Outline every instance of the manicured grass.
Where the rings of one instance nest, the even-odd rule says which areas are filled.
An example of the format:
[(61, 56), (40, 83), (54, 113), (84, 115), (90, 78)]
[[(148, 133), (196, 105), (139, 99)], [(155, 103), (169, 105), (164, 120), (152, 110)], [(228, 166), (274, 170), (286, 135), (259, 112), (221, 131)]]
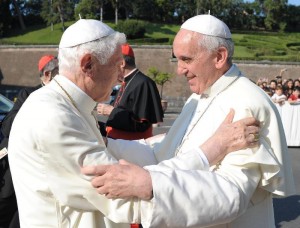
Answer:
[[(235, 50), (234, 59), (247, 60), (259, 60), (282, 61), (300, 61), (300, 33), (281, 33), (259, 32), (255, 32), (233, 31), (233, 38), (235, 45)], [(21, 33), (12, 33), (9, 37), (0, 39), (0, 44), (14, 44), (18, 45), (21, 44), (25, 45), (28, 44), (35, 45), (33, 44), (48, 45), (46, 44), (58, 45), (62, 34), (61, 24), (55, 24), (52, 32), (50, 27), (37, 27), (29, 28), (25, 31)], [(130, 44), (155, 44), (172, 45), (173, 40), (176, 33), (180, 27), (179, 25), (167, 25), (163, 24), (147, 23), (145, 38), (132, 40), (128, 40)], [(105, 21), (110, 27), (115, 28), (115, 23)], [(74, 22), (67, 22), (64, 26), (68, 26)]]
[(250, 33), (248, 34), (233, 34), (233, 41), (234, 39), (236, 49), (234, 57), (236, 59), (246, 59), (259, 60), (282, 61), (300, 61), (300, 33), (255, 33)]

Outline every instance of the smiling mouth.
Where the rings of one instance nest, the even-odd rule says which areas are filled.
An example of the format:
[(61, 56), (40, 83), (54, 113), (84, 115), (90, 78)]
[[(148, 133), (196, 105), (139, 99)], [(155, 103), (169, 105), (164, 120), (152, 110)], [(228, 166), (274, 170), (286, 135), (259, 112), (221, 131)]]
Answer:
[(194, 78), (196, 77), (194, 76), (186, 76), (186, 80), (189, 81)]

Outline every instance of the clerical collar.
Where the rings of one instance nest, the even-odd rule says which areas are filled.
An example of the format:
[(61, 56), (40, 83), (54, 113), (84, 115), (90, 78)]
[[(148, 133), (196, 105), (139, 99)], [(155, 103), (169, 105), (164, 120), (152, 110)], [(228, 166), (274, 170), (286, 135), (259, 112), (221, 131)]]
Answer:
[[(56, 75), (55, 78), (59, 83), (68, 93), (71, 96), (74, 101), (76, 105), (80, 110), (80, 112), (91, 112), (91, 110), (93, 110), (96, 105), (96, 102), (89, 96), (76, 85), (71, 81), (67, 78), (61, 75)], [(50, 83), (51, 84), (56, 84), (53, 79)]]
[(205, 99), (214, 96), (227, 87), (238, 77), (242, 76), (242, 74), (236, 66), (234, 63), (227, 72), (223, 75), (211, 86), (207, 89), (201, 94), (200, 99)]
[(131, 78), (129, 77), (135, 74), (133, 73), (139, 69), (135, 68), (134, 69), (124, 76), (124, 81), (127, 81)]

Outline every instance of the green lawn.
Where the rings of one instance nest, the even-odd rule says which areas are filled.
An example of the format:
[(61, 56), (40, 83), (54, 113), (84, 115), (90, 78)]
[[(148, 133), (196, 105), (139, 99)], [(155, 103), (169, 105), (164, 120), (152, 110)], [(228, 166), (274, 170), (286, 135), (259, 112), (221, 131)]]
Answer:
[[(282, 61), (300, 61), (300, 33), (286, 33), (248, 32), (233, 31), (233, 38), (235, 45), (235, 50), (234, 59), (247, 60), (259, 60)], [(50, 27), (39, 27), (29, 28), (21, 34), (12, 33), (10, 37), (0, 39), (0, 44), (14, 44), (19, 45), (33, 44), (48, 45), (46, 44), (58, 45), (62, 33), (61, 24), (55, 24), (52, 32)], [(171, 45), (173, 41), (174, 37), (180, 26), (178, 25), (169, 25), (148, 23), (146, 29), (146, 38), (133, 40), (129, 40), (129, 44), (158, 44)], [(106, 22), (110, 27), (115, 27), (114, 23)], [(68, 26), (73, 22), (68, 22), (64, 25)]]

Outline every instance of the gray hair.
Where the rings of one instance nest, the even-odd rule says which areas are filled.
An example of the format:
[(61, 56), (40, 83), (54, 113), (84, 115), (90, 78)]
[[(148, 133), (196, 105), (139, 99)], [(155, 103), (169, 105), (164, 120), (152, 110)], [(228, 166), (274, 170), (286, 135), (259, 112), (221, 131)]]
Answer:
[(58, 68), (58, 62), (57, 58), (53, 58), (55, 59), (50, 60), (40, 72), (40, 77), (43, 76), (44, 72), (52, 71), (56, 68)]
[(116, 32), (108, 36), (101, 38), (97, 40), (79, 45), (74, 47), (68, 48), (63, 48), (59, 49), (58, 57), (59, 61), (59, 72), (68, 71), (72, 72), (80, 66), (79, 60), (86, 54), (91, 54), (95, 56), (99, 61), (102, 65), (106, 64), (115, 51), (118, 46), (126, 42), (126, 37), (124, 33)]
[(213, 36), (205, 35), (201, 34), (202, 39), (199, 39), (199, 43), (198, 41), (199, 46), (204, 48), (208, 51), (211, 52), (215, 51), (220, 47), (224, 47), (227, 49), (228, 53), (228, 57), (227, 62), (230, 64), (232, 64), (232, 59), (234, 52), (234, 44), (232, 40), (233, 39), (227, 39)]

